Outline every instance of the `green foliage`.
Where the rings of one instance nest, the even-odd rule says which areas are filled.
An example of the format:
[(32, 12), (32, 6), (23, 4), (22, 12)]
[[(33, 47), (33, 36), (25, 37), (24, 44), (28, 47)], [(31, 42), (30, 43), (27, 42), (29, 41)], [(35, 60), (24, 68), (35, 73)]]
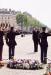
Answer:
[(35, 27), (35, 26), (40, 27), (44, 26), (43, 25), (43, 24), (33, 17), (28, 13), (26, 12), (22, 12), (24, 13), (18, 13), (16, 16), (16, 20), (18, 24), (20, 23), (26, 27), (30, 26)]
[(17, 23), (20, 24), (18, 23), (23, 23), (23, 14), (18, 14), (16, 17)]

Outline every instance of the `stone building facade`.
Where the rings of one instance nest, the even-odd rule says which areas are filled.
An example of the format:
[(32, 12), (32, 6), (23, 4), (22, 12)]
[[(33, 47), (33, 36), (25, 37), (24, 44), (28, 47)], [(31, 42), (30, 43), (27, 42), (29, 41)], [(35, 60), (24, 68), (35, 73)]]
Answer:
[(4, 27), (2, 28), (7, 27), (11, 27), (12, 26), (17, 27), (16, 18), (16, 16), (17, 12), (13, 10), (9, 9), (10, 10), (4, 9), (0, 9), (0, 27)]

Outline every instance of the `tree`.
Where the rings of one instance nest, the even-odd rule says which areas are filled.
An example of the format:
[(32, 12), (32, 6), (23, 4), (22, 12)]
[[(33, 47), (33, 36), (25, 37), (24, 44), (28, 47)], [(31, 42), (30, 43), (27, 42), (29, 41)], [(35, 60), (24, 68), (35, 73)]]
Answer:
[(16, 15), (16, 20), (18, 24), (21, 23), (21, 28), (23, 31), (23, 20), (24, 22), (23, 18), (23, 14), (21, 13), (20, 13)]
[(16, 20), (19, 26), (19, 22), (21, 24), (21, 28), (23, 31), (23, 27), (26, 27), (26, 31), (30, 25), (31, 28), (32, 27), (42, 27), (43, 25), (46, 26), (43, 24), (35, 18), (30, 15), (29, 13), (25, 12), (21, 13), (18, 13), (16, 16)]
[(21, 23), (21, 28), (23, 31), (23, 26), (27, 27), (28, 25), (27, 16), (21, 13), (20, 13), (16, 15), (16, 20), (18, 24)]

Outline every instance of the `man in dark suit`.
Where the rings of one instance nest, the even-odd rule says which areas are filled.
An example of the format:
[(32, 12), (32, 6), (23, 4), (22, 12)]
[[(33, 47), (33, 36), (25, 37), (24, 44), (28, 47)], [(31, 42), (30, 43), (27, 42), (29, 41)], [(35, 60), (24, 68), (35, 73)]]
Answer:
[(42, 31), (39, 36), (40, 37), (39, 41), (41, 49), (41, 63), (42, 63), (46, 64), (47, 62), (47, 52), (48, 46), (47, 37), (50, 36), (51, 36), (51, 34), (49, 33), (44, 32), (46, 31), (46, 27), (42, 27)]
[(2, 61), (2, 58), (3, 46), (4, 45), (3, 38), (4, 33), (2, 29), (1, 28), (0, 26), (0, 61)]
[(17, 30), (17, 32), (14, 31), (14, 27), (11, 27), (10, 31), (8, 32), (6, 38), (6, 42), (9, 47), (9, 58), (10, 60), (13, 56), (14, 57), (15, 45), (17, 45), (16, 41), (15, 40), (15, 36), (20, 34)]
[(39, 32), (35, 27), (33, 30), (33, 34), (32, 38), (33, 36), (34, 48), (34, 52), (38, 52), (38, 45), (39, 37), (38, 39), (39, 33)]

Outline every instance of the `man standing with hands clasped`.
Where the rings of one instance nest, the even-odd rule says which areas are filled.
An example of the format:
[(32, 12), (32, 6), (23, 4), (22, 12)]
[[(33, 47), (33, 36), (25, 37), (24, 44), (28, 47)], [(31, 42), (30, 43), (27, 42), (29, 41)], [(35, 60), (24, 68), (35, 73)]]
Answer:
[(39, 35), (39, 30), (36, 28), (34, 28), (32, 34), (33, 32), (32, 36), (34, 45), (34, 52), (38, 52), (38, 47)]

